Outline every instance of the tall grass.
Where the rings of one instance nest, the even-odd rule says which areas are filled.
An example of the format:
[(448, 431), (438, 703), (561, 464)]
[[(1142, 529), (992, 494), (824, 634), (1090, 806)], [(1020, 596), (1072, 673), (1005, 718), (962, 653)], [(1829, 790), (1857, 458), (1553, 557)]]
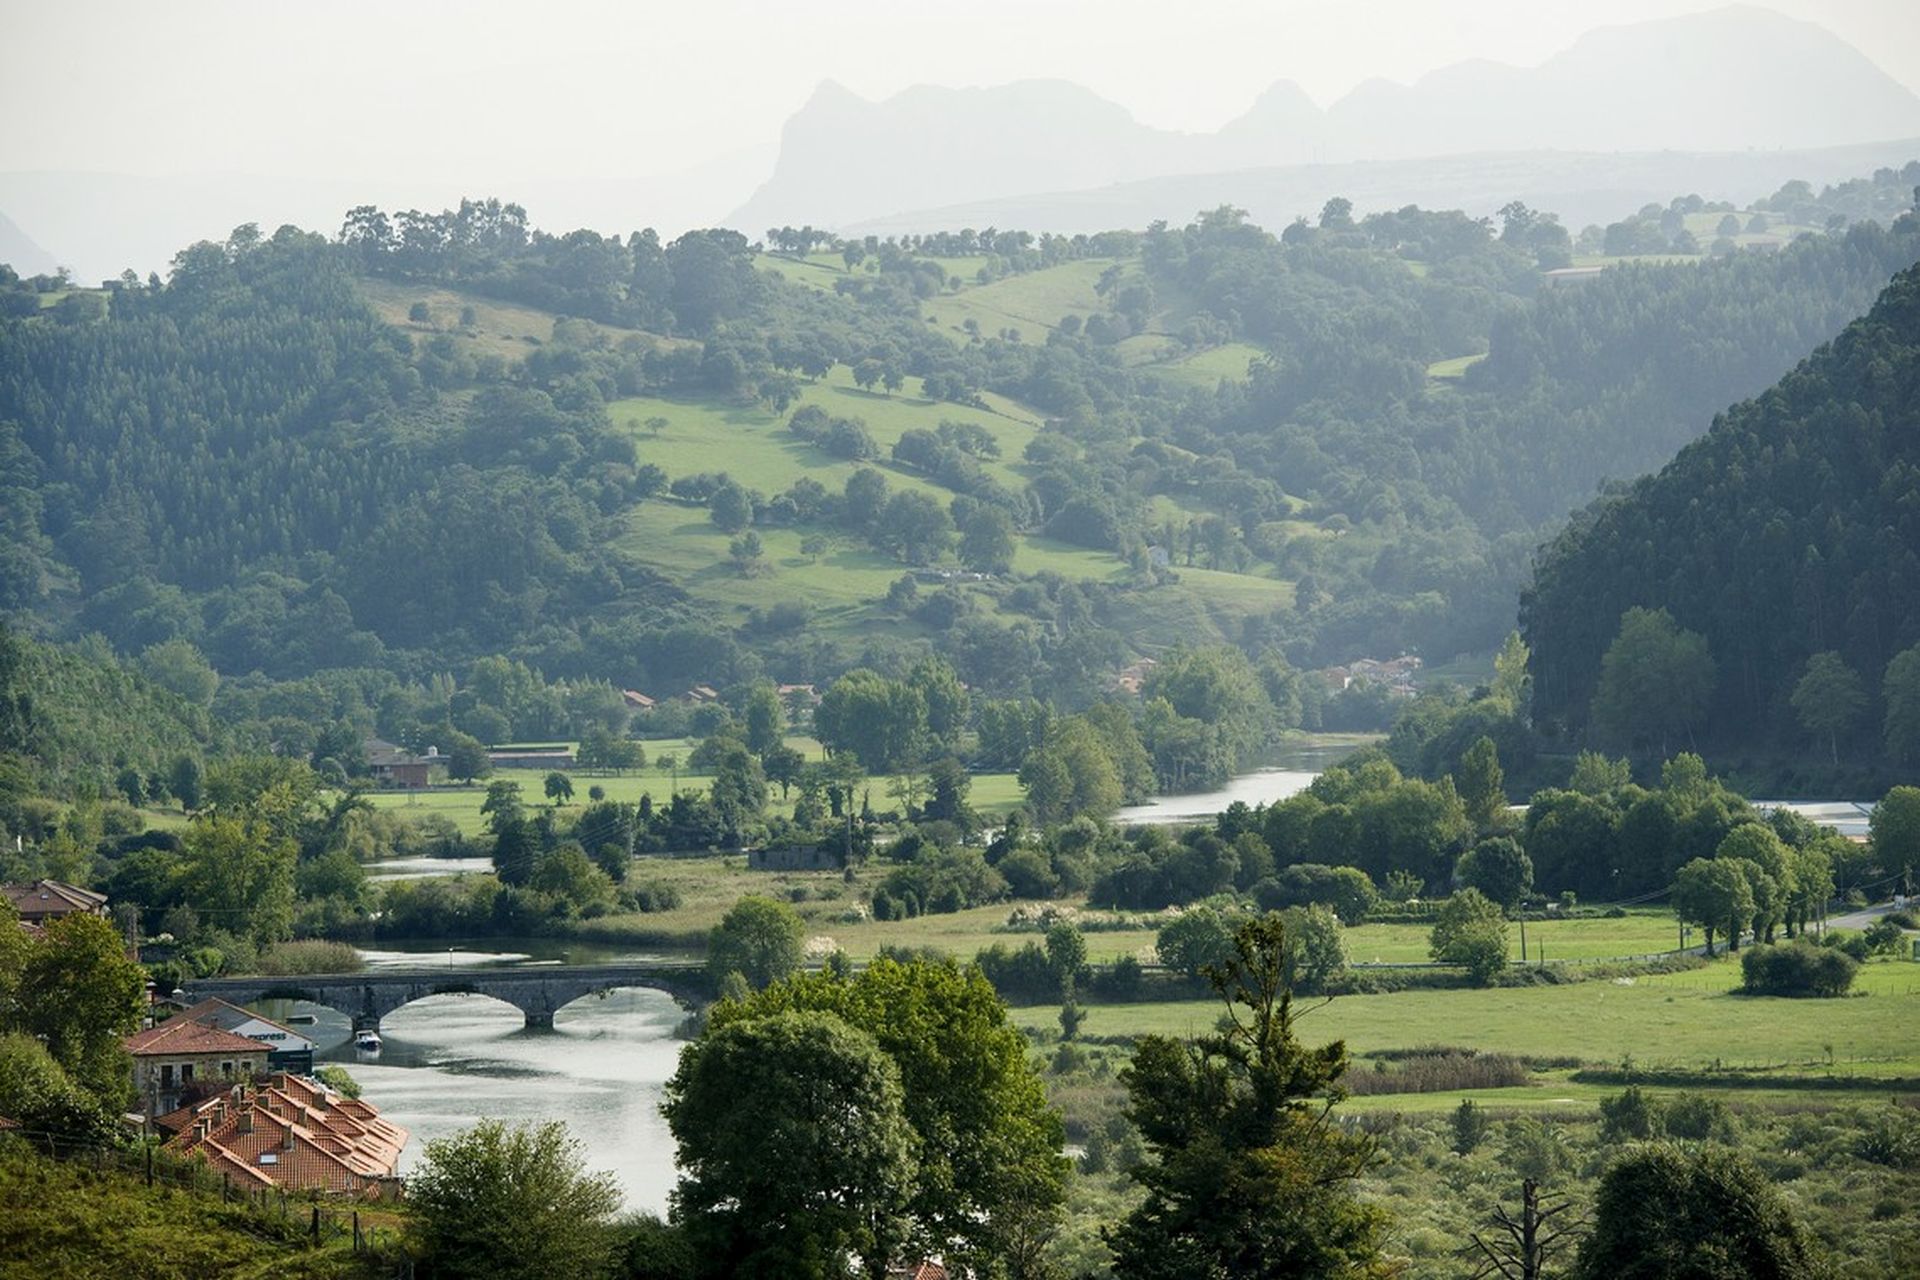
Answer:
[(354, 947), (342, 942), (317, 939), (302, 939), (273, 945), (260, 953), (257, 965), (258, 973), (269, 976), (287, 976), (313, 974), (359, 972), (365, 963)]

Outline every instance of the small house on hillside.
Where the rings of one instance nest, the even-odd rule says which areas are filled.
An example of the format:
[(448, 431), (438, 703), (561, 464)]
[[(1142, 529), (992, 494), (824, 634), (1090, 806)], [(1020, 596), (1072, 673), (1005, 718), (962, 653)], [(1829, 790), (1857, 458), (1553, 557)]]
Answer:
[(183, 1018), (174, 1018), (126, 1038), (123, 1043), (133, 1060), (134, 1085), (148, 1114), (169, 1112), (201, 1096), (209, 1088), (223, 1087), (268, 1071), (269, 1046), (217, 1027)]
[(652, 711), (657, 705), (656, 699), (634, 690), (622, 690), (622, 699), (627, 708), (634, 711)]
[(106, 895), (58, 881), (44, 879), (30, 883), (8, 883), (0, 887), (17, 912), (21, 923), (29, 926), (40, 927), (71, 914), (81, 913), (104, 917), (108, 914)]
[(157, 1119), (156, 1126), (170, 1134), (166, 1149), (200, 1157), (242, 1185), (382, 1198), (399, 1194), (398, 1161), (409, 1135), (405, 1129), (381, 1117), (370, 1103), (345, 1097), (308, 1078), (284, 1073), (245, 1083)]

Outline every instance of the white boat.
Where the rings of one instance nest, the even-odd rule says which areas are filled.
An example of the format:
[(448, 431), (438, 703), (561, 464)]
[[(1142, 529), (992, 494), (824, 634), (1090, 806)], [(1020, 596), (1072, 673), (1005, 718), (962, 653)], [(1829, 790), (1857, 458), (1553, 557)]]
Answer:
[(364, 1030), (356, 1034), (354, 1040), (355, 1049), (371, 1052), (378, 1052), (382, 1047), (382, 1039), (375, 1030)]

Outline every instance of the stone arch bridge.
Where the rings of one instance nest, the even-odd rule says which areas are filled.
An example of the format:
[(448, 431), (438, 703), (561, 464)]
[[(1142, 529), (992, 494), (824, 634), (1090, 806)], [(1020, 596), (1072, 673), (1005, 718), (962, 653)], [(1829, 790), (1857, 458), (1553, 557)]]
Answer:
[(213, 997), (244, 1005), (271, 999), (299, 999), (329, 1007), (350, 1017), (355, 1031), (377, 1029), (383, 1017), (410, 1002), (441, 994), (478, 994), (500, 1000), (521, 1010), (528, 1028), (552, 1028), (555, 1012), (577, 999), (619, 988), (646, 987), (664, 991), (684, 1006), (696, 1007), (711, 998), (712, 988), (704, 967), (694, 961), (633, 964), (501, 966), (368, 971), (364, 973), (206, 979), (187, 982), (182, 991), (190, 1002)]

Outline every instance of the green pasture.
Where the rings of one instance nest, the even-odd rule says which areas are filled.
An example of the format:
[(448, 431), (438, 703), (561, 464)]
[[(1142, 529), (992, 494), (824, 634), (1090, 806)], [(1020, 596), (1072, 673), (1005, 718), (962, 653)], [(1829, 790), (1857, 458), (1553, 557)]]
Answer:
[[(1248, 378), (1250, 365), (1264, 356), (1260, 348), (1241, 342), (1232, 342), (1194, 352), (1188, 355), (1172, 355), (1162, 358), (1149, 354), (1147, 359), (1136, 362), (1127, 349), (1129, 344), (1160, 336), (1149, 334), (1127, 339), (1118, 345), (1123, 349), (1123, 360), (1140, 372), (1149, 374), (1180, 385), (1211, 391), (1222, 381), (1243, 382)], [(1154, 349), (1142, 343), (1135, 351), (1150, 353)], [(1163, 343), (1172, 343), (1172, 339), (1163, 339)]]
[[(1530, 958), (1538, 960), (1544, 951), (1546, 960), (1594, 960), (1660, 953), (1678, 948), (1679, 940), (1674, 917), (1664, 909), (1632, 912), (1624, 918), (1529, 921), (1526, 927)], [(1423, 924), (1362, 924), (1345, 932), (1350, 960), (1355, 963), (1403, 963), (1427, 961), (1431, 926)], [(1510, 958), (1519, 961), (1519, 927), (1509, 926)]]
[[(1001, 447), (1001, 458), (983, 463), (984, 470), (1012, 488), (1026, 483), (1020, 465), (1024, 450), (1040, 427), (1035, 411), (992, 393), (984, 393), (985, 410), (911, 395), (857, 388), (847, 367), (839, 364), (820, 380), (802, 383), (797, 401), (784, 415), (761, 405), (734, 406), (711, 399), (635, 397), (614, 401), (607, 408), (614, 423), (633, 431), (641, 461), (661, 466), (671, 477), (724, 470), (745, 486), (772, 495), (807, 473), (836, 491), (859, 466), (875, 466), (887, 472), (891, 483), (945, 493), (908, 469), (894, 467), (886, 456), (908, 429), (936, 430), (942, 420), (973, 422), (989, 431)], [(862, 463), (836, 457), (788, 433), (784, 426), (794, 409), (811, 404), (834, 416), (860, 418), (881, 452), (881, 458)], [(657, 433), (647, 424), (658, 417), (667, 423)]]
[[(1837, 1071), (1863, 1064), (1920, 1071), (1920, 964), (1885, 961), (1866, 966), (1853, 996), (1837, 999), (1758, 998), (1730, 994), (1739, 984), (1738, 960), (1723, 960), (1689, 973), (1554, 986), (1420, 991), (1299, 1002), (1298, 1032), (1310, 1044), (1344, 1039), (1355, 1054), (1437, 1045), (1616, 1064), (1629, 1057), (1642, 1067), (1811, 1067), (1832, 1062)], [(1191, 1001), (1089, 1006), (1082, 1033), (1089, 1036), (1192, 1035), (1208, 1031), (1221, 1009), (1213, 1002)], [(1015, 1009), (1014, 1020), (1036, 1028), (1054, 1025), (1056, 1008)]]
[(1113, 259), (1082, 259), (1034, 272), (1008, 276), (988, 284), (973, 286), (922, 301), (921, 308), (943, 332), (959, 341), (967, 341), (966, 320), (975, 320), (982, 335), (990, 338), (1005, 329), (1018, 330), (1025, 341), (1041, 343), (1068, 313), (1084, 317), (1105, 310), (1105, 302), (1094, 290), (1100, 275), (1115, 263)]
[[(383, 321), (410, 335), (417, 344), (442, 333), (452, 335), (458, 344), (473, 354), (492, 354), (511, 364), (552, 339), (555, 317), (552, 313), (471, 293), (436, 286), (362, 277), (356, 279), (356, 288)], [(577, 323), (609, 342), (623, 340), (639, 332), (584, 320)], [(426, 302), (431, 318), (426, 324), (409, 320), (409, 311), (415, 302)], [(658, 346), (681, 345), (675, 340), (648, 334), (645, 339)], [(474, 310), (473, 324), (460, 325), (460, 316), (465, 308)]]
[(1430, 379), (1443, 380), (1459, 380), (1468, 368), (1486, 358), (1486, 353), (1476, 353), (1459, 357), (1438, 361), (1428, 366), (1427, 375)]

